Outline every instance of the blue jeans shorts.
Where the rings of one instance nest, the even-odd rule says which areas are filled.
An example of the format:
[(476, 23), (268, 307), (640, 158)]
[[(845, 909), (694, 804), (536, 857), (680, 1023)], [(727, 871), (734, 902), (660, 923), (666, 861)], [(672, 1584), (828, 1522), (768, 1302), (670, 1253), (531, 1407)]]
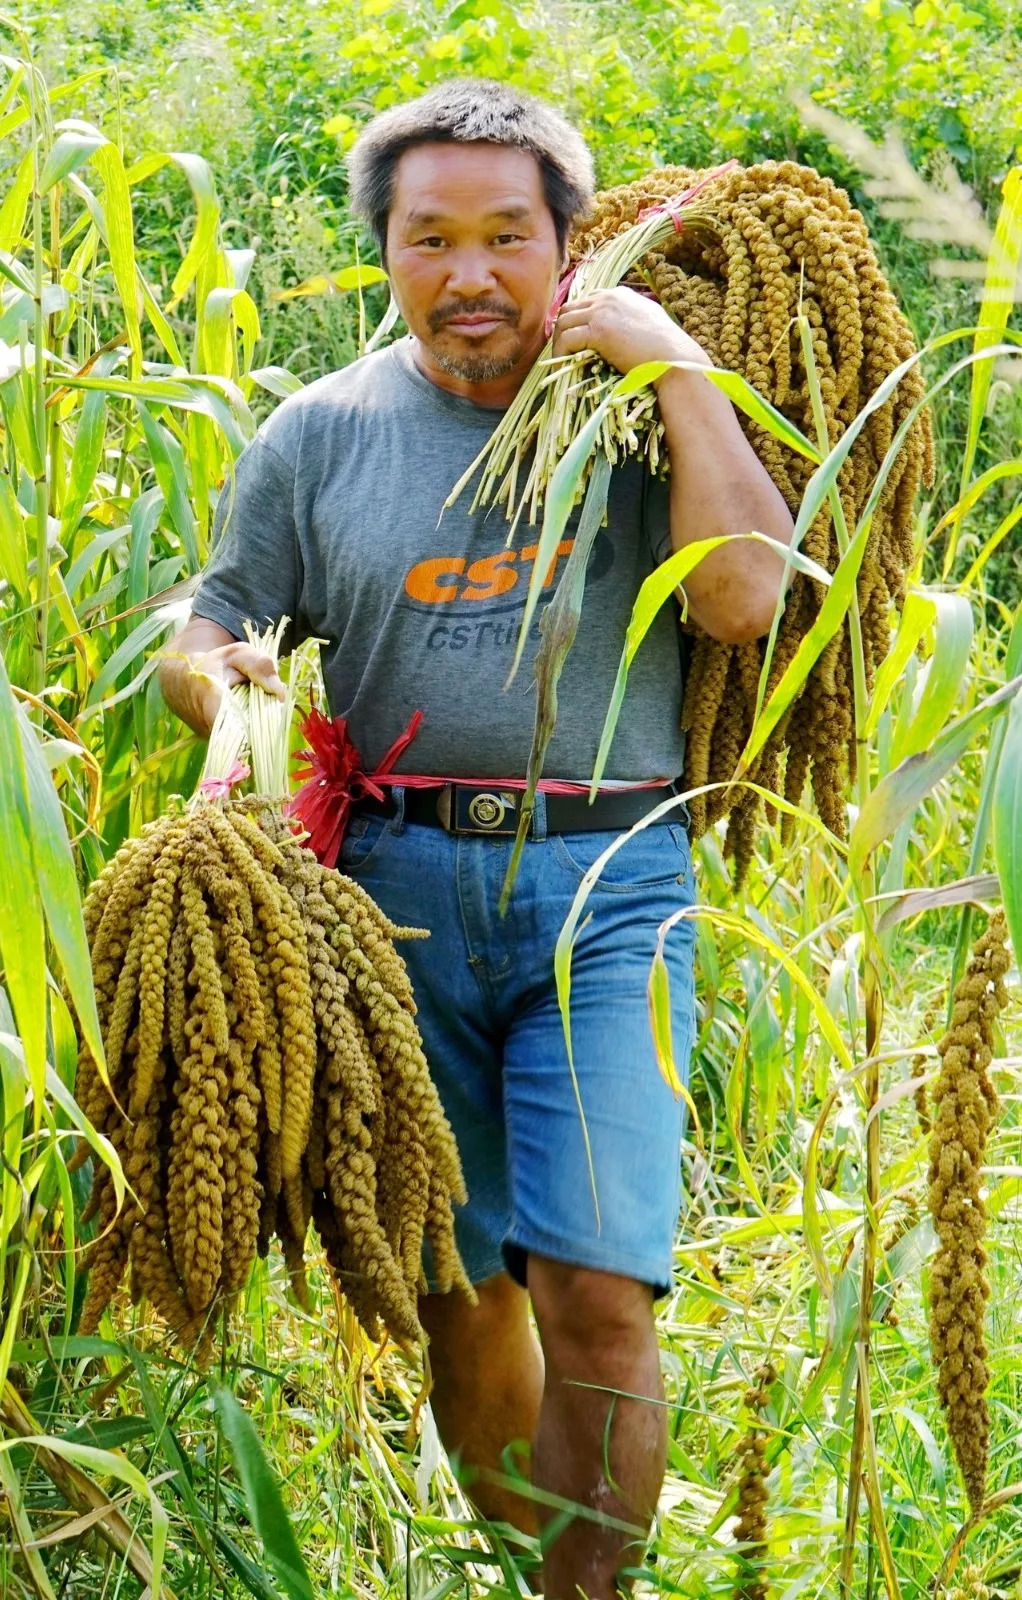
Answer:
[[(512, 845), (509, 839), (450, 834), (441, 828), (403, 822), (403, 790), (395, 788), (396, 815), (358, 814), (350, 820), (338, 866), (359, 881), (395, 921), (429, 928), (430, 938), (400, 945), (413, 986), (427, 1061), (459, 1146), (469, 1199), (456, 1213), (456, 1238), (470, 1278), (477, 1283), (505, 1270), (524, 1285), (527, 1253), (630, 1277), (665, 1293), (671, 1281), (673, 1244), (680, 1199), (680, 1149), (686, 1111), (657, 1068), (649, 1019), (647, 985), (660, 922), (695, 899), (688, 834), (681, 821), (646, 827), (611, 858), (588, 900), (573, 954), (570, 1010), (573, 1053), (584, 1126), (569, 1065), (555, 986), (554, 946), (585, 872), (616, 835), (610, 831), (544, 834), (542, 795), (538, 799), (534, 837), (526, 841), (509, 909), (503, 919), (496, 908)], [(674, 1052), (679, 1074), (686, 1079), (694, 1034), (693, 922), (685, 917), (667, 940)]]

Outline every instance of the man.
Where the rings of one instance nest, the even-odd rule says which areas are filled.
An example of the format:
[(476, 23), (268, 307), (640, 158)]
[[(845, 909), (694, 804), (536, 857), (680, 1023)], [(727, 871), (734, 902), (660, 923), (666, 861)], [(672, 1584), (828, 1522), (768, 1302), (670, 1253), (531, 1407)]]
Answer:
[[(590, 809), (579, 796), (541, 795), (507, 918), (495, 910), (514, 830), (514, 792), (496, 781), (523, 778), (535, 714), (529, 680), (536, 630), (520, 677), (502, 694), (536, 544), (528, 531), (508, 549), (502, 514), (469, 512), (470, 493), (441, 508), (539, 354), (571, 224), (592, 199), (592, 163), (579, 135), (552, 110), (492, 82), (458, 81), (380, 115), (364, 131), (351, 156), (352, 204), (374, 230), (409, 335), (286, 400), (238, 462), (235, 500), (218, 546), (161, 679), (168, 703), (198, 732), (209, 732), (223, 685), (244, 678), (279, 693), (271, 663), (240, 640), (245, 619), (292, 618), (290, 638), (320, 637), (327, 693), (371, 770), (417, 708), (425, 720), (395, 770), (470, 781), (441, 792), (396, 788), (388, 804), (364, 807), (351, 821), (340, 861), (398, 921), (429, 926), (431, 939), (405, 947), (429, 1061), (460, 1145), (469, 1193), (457, 1237), (480, 1300), (424, 1295), (437, 1425), (484, 1514), (545, 1532), (543, 1587), (548, 1600), (614, 1595), (620, 1570), (640, 1560), (665, 1469), (666, 1427), (653, 1306), (670, 1281), (683, 1111), (656, 1070), (644, 993), (659, 922), (693, 897), (688, 840), (676, 810), (615, 854), (594, 894), (573, 959), (572, 1028), (578, 1099), (568, 1063), (554, 986), (553, 945), (587, 866), (666, 791), (628, 787), (677, 779), (684, 755), (679, 725), (682, 679), (676, 608), (664, 607), (637, 658), (608, 768), (608, 788)], [(670, 459), (669, 488), (628, 462), (612, 474), (607, 524), (594, 549), (579, 635), (560, 682), (560, 717), (545, 767), (550, 779), (584, 780), (591, 771), (627, 620), (638, 586), (663, 556), (697, 538), (759, 530), (787, 542), (792, 519), (722, 394), (697, 372), (672, 370), (657, 385)], [(595, 350), (621, 372), (652, 359), (709, 361), (657, 303), (622, 287), (574, 302), (557, 320), (556, 351)], [(690, 615), (717, 639), (747, 640), (768, 631), (783, 578), (783, 562), (767, 545), (739, 538), (704, 561), (685, 584)], [(668, 945), (676, 1051), (687, 1062), (694, 1019), (691, 925), (685, 922)], [(531, 1497), (515, 1493), (508, 1448), (531, 1440)]]

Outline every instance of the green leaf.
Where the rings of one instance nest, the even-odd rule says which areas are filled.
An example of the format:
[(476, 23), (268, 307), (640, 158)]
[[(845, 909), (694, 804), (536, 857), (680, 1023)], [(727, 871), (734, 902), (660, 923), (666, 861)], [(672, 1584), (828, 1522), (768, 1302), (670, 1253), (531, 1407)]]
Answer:
[(32, 852), (32, 819), (30, 793), (17, 706), (0, 653), (0, 880), (0, 957), (26, 1060), (26, 1065), (34, 1101), (34, 1126), (39, 1127), (46, 1070), (46, 980), (44, 923)]
[(22, 238), (27, 208), (32, 189), (33, 173), (33, 152), (31, 148), (26, 151), (19, 163), (14, 181), (10, 184), (0, 209), (0, 251), (11, 251), (17, 248)]
[(519, 809), (518, 826), (498, 905), (498, 913), (505, 914), (534, 809), (537, 787), (557, 718), (557, 687), (563, 667), (575, 640), (581, 609), (590, 554), (605, 517), (612, 463), (602, 450), (594, 463), (572, 548), (554, 595), (539, 621), (541, 639), (535, 660), (536, 706), (533, 736), (527, 763), (526, 786)]
[(1022, 961), (1022, 698), (1016, 696), (1010, 709), (993, 791), (992, 827), (994, 855), (1001, 886), (1005, 914), (1013, 947), (1017, 957)]
[(262, 1544), (268, 1566), (291, 1600), (314, 1600), (314, 1593), (289, 1516), (282, 1500), (278, 1483), (264, 1455), (254, 1425), (228, 1388), (217, 1384), (212, 1391), (222, 1430), (232, 1453), (253, 1527)]
[(8, 472), (5, 466), (0, 469), (0, 577), (10, 584), (20, 601), (28, 597), (28, 570), (27, 533), (24, 513), (18, 501)]
[(852, 878), (860, 875), (870, 854), (882, 841), (893, 833), (900, 823), (912, 815), (922, 800), (959, 760), (980, 730), (1003, 712), (1022, 686), (1022, 675), (1018, 675), (981, 702), (962, 718), (948, 726), (927, 751), (909, 757), (883, 779), (871, 793), (858, 816), (849, 841), (848, 866)]
[(114, 279), (116, 285), (132, 351), (137, 363), (142, 363), (142, 350), (131, 197), (122, 157), (116, 146), (106, 142), (93, 153), (93, 164), (102, 177), (104, 185), (104, 211), (107, 233), (106, 241)]
[[(799, 693), (828, 641), (841, 629), (855, 594), (857, 580), (873, 516), (888, 477), (919, 412), (964, 369), (979, 360), (1015, 353), (1011, 345), (993, 346), (978, 355), (975, 350), (948, 368), (904, 418), (878, 470), (853, 538), (839, 564), (815, 622), (802, 639), (794, 657), (757, 718), (737, 770), (739, 775), (748, 770)], [(969, 330), (958, 329), (937, 338), (890, 373), (859, 412), (808, 482), (791, 542), (796, 549), (836, 483), (838, 472), (868, 418), (889, 398), (900, 379), (908, 373), (924, 353), (931, 353), (960, 338)]]
[(56, 184), (91, 158), (108, 141), (99, 129), (87, 123), (74, 121), (64, 124), (48, 153), (39, 181), (39, 192), (42, 197)]
[(110, 394), (123, 395), (154, 405), (164, 403), (186, 411), (195, 411), (210, 417), (220, 426), (236, 454), (255, 433), (255, 422), (239, 388), (228, 379), (214, 375), (201, 375), (169, 379), (149, 378), (134, 380), (111, 377), (107, 379), (66, 375), (61, 380), (65, 387), (100, 390)]
[(695, 567), (713, 551), (735, 539), (746, 539), (770, 545), (796, 568), (812, 576), (825, 587), (831, 584), (830, 575), (802, 553), (758, 532), (724, 536), (692, 542), (668, 557), (644, 580), (634, 603), (609, 707), (606, 715), (590, 789), (590, 800), (594, 799), (605, 769), (624, 698), (629, 670), (644, 639), (662, 606)]
[[(126, 1183), (119, 1156), (110, 1140), (94, 1128), (59, 1075), (52, 1067), (48, 1066), (46, 1072), (46, 1090), (50, 1097), (63, 1111), (72, 1127), (76, 1128), (110, 1172), (118, 1210), (123, 1203)], [(107, 1351), (90, 1351), (80, 1353), (101, 1354)]]
[(354, 290), (388, 281), (388, 275), (381, 268), (361, 263), (329, 274), (317, 274), (292, 287), (276, 291), (271, 297), (276, 301), (283, 302), (302, 297), (308, 297)]
[(188, 250), (173, 280), (172, 293), (176, 301), (185, 294), (205, 263), (210, 251), (215, 249), (220, 215), (220, 206), (211, 167), (199, 156), (185, 152), (173, 152), (167, 158), (179, 166), (186, 176), (197, 206), (196, 224)]
[[(78, 418), (71, 461), (67, 474), (65, 498), (61, 516), (62, 538), (67, 542), (77, 529), (86, 505), (96, 494), (95, 478), (102, 461), (106, 427), (106, 393), (100, 389), (85, 394)], [(106, 377), (122, 357), (119, 351), (103, 351), (90, 369), (95, 377)]]
[(300, 391), (304, 386), (301, 380), (287, 369), (277, 364), (265, 367), (251, 370), (247, 378), (277, 397), (282, 399)]
[(907, 594), (902, 611), (897, 635), (889, 652), (878, 670), (863, 732), (865, 739), (870, 739), (875, 733), (895, 687), (925, 632), (932, 624), (935, 614), (935, 596), (927, 590), (912, 589)]
[(174, 618), (167, 615), (162, 609), (141, 622), (118, 647), (107, 660), (89, 692), (87, 710), (78, 719), (80, 724), (88, 716), (105, 708), (105, 698), (119, 676), (154, 639), (174, 624)]
[(838, 565), (816, 618), (801, 640), (795, 654), (764, 706), (753, 728), (737, 769), (738, 776), (747, 772), (802, 689), (814, 665), (830, 640), (842, 625), (856, 591), (859, 572), (868, 540), (870, 525), (868, 518), (864, 518), (861, 526)]
[(66, 831), (62, 809), (35, 732), (23, 707), (15, 707), (19, 724), (29, 806), (32, 857), (35, 879), (45, 912), (47, 926), (85, 1038), (98, 1064), (102, 1065), (104, 1056), (89, 954), (72, 851)]
[[(989, 350), (1003, 335), (1015, 298), (1015, 288), (1022, 251), (1022, 167), (1016, 166), (1008, 173), (1002, 188), (1003, 197), (988, 262), (974, 345), (975, 354)], [(965, 492), (973, 467), (991, 381), (992, 362), (983, 360), (973, 367), (967, 434), (960, 476), (960, 497)], [(944, 554), (943, 575), (947, 579), (956, 557), (961, 519), (960, 513), (954, 521)]]
[(152, 1522), (152, 1565), (151, 1600), (159, 1600), (164, 1555), (169, 1527), (167, 1512), (138, 1469), (120, 1454), (48, 1435), (23, 1436), (0, 1439), (0, 1451), (15, 1449), (21, 1446), (36, 1446), (98, 1476), (115, 1478), (123, 1482), (149, 1504)]
[(936, 619), (933, 646), (917, 704), (908, 727), (897, 741), (894, 760), (898, 761), (926, 748), (942, 728), (960, 696), (973, 644), (973, 611), (969, 599), (963, 594), (934, 592), (931, 597)]
[(908, 919), (924, 912), (952, 905), (996, 899), (1000, 897), (1000, 885), (997, 873), (971, 875), (933, 888), (897, 890), (892, 900), (886, 895), (876, 897), (878, 902), (886, 902), (886, 907), (876, 923), (877, 932), (882, 934)]
[(158, 483), (185, 552), (188, 573), (198, 571), (199, 559), (196, 532), (196, 523), (191, 500), (183, 451), (179, 442), (168, 429), (161, 427), (152, 416), (145, 404), (138, 403), (138, 411)]

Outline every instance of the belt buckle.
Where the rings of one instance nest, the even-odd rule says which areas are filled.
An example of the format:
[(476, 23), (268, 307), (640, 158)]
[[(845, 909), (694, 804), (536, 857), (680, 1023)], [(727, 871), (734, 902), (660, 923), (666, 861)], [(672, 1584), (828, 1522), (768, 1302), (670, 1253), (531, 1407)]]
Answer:
[[(460, 834), (486, 835), (493, 837), (513, 837), (517, 831), (517, 797), (514, 792), (497, 788), (490, 790), (453, 784), (442, 795), (438, 803), (438, 814), (443, 824), (449, 831)], [(443, 815), (445, 799), (447, 816)]]

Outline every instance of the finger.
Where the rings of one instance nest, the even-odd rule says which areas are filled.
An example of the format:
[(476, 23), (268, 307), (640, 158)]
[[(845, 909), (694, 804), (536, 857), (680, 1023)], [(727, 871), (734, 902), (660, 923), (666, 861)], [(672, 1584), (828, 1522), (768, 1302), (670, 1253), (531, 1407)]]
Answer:
[(239, 663), (248, 679), (268, 693), (281, 700), (286, 698), (286, 688), (277, 671), (277, 667), (272, 658), (264, 653), (254, 653), (243, 664)]
[(587, 322), (590, 316), (590, 307), (578, 304), (574, 304), (563, 309), (558, 316), (556, 325), (558, 328), (571, 326)]
[(554, 350), (555, 355), (570, 355), (594, 349), (591, 330), (587, 324), (582, 324), (576, 327), (570, 327), (560, 332), (555, 339)]

